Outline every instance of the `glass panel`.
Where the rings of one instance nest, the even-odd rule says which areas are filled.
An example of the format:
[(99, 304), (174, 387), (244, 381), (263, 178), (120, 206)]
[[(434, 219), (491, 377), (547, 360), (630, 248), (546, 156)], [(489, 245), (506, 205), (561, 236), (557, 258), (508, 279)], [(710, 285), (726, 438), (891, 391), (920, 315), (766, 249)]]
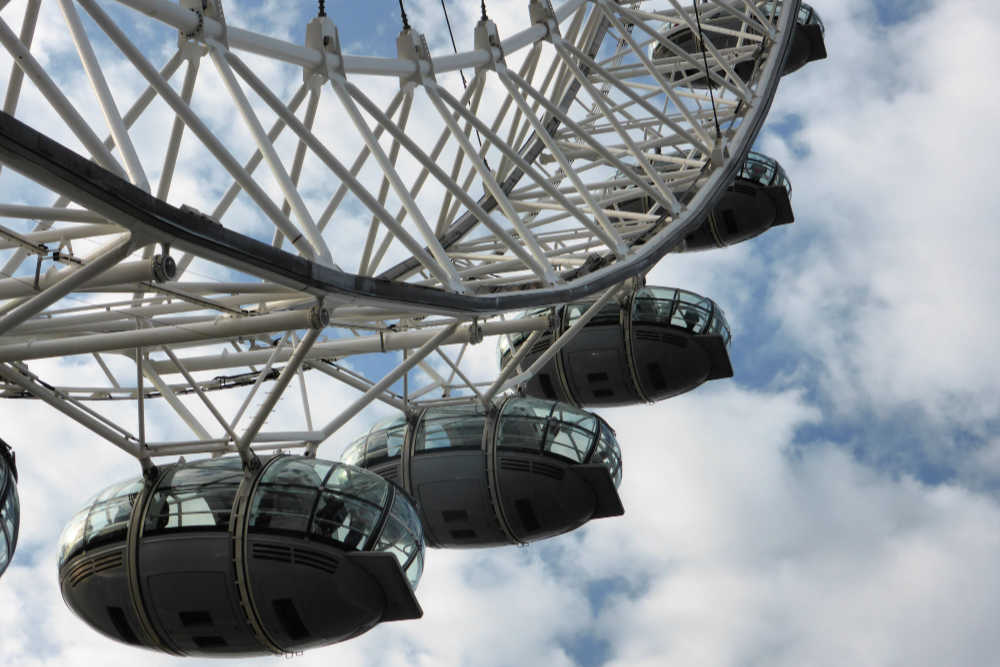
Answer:
[(405, 423), (392, 429), (375, 432), (368, 436), (365, 458), (365, 464), (369, 465), (376, 462), (399, 456), (405, 439), (406, 427)]
[(7, 532), (13, 542), (16, 542), (18, 532), (19, 516), (19, 503), (17, 493), (12, 493), (7, 498), (8, 507), (5, 513), (5, 520), (7, 528)]
[(295, 457), (282, 457), (271, 465), (263, 475), (260, 483), (269, 484), (277, 484), (302, 486), (314, 489), (320, 486), (333, 465), (331, 462)]
[(89, 510), (89, 506), (88, 508), (76, 514), (64, 528), (60, 537), (60, 542), (59, 565), (63, 564), (71, 557), (83, 549), (84, 530)]
[(311, 530), (315, 535), (336, 541), (348, 549), (359, 550), (363, 548), (368, 537), (372, 533), (381, 513), (379, 509), (367, 503), (333, 492), (322, 492)]
[[(607, 303), (592, 317), (587, 326), (605, 325), (616, 324), (620, 322), (620, 316), (621, 306), (615, 299)], [(568, 305), (567, 322), (567, 326), (570, 326), (583, 315), (585, 311), (591, 307), (592, 303), (583, 302)]]
[(622, 465), (620, 448), (616, 438), (610, 428), (606, 424), (602, 424), (601, 431), (595, 451), (591, 459), (591, 463), (599, 463), (607, 468), (616, 486), (619, 486), (622, 478)]
[(498, 447), (503, 448), (526, 449), (538, 452), (541, 448), (545, 427), (545, 420), (524, 417), (516, 415), (502, 416)]
[(144, 527), (145, 531), (153, 533), (159, 531), (193, 529), (227, 530), (234, 497), (243, 476), (241, 460), (235, 456), (229, 458), (204, 460), (176, 468), (168, 473), (152, 497)]
[(593, 433), (567, 424), (552, 422), (549, 426), (546, 436), (545, 451), (570, 459), (578, 463), (583, 462), (586, 458), (593, 440)]
[(256, 492), (249, 525), (259, 530), (291, 531), (303, 534), (307, 532), (310, 516), (313, 509), (318, 491), (315, 486), (309, 489), (288, 485), (261, 485)]
[(376, 551), (388, 552), (394, 555), (402, 568), (406, 568), (412, 557), (422, 548), (421, 533), (413, 534), (408, 528), (407, 508), (399, 503), (394, 503), (375, 548)]
[(388, 489), (388, 482), (377, 475), (361, 468), (340, 464), (333, 464), (336, 465), (326, 481), (325, 488), (356, 497), (373, 504), (381, 508), (384, 504)]
[(553, 408), (552, 414), (552, 418), (565, 423), (575, 426), (592, 434), (597, 432), (597, 418), (593, 414), (563, 403), (556, 403)]
[(89, 514), (85, 531), (85, 541), (88, 548), (114, 541), (125, 539), (132, 508), (142, 489), (142, 480), (135, 480), (110, 487), (112, 493), (100, 494), (106, 499), (93, 506)]
[(242, 476), (242, 463), (238, 457), (228, 457), (227, 458), (213, 459), (195, 462), (179, 467), (168, 473), (164, 480), (160, 484), (159, 489), (175, 488), (189, 486), (202, 486), (215, 483), (226, 482), (238, 484)]
[(451, 447), (480, 449), (485, 428), (485, 416), (479, 408), (473, 412), (471, 408), (458, 412), (453, 409), (429, 409), (417, 427), (414, 443), (414, 451), (421, 451)]
[(361, 465), (363, 461), (365, 444), (367, 436), (363, 436), (349, 445), (345, 450), (341, 458), (343, 462), (352, 465)]
[(669, 322), (674, 305), (676, 290), (665, 288), (643, 288), (637, 292), (636, 297), (633, 302), (633, 310), (632, 317), (634, 322), (643, 323), (665, 324)]
[(7, 530), (12, 539), (16, 537), (19, 520), (19, 504), (16, 490), (12, 487), (4, 502), (4, 507), (2, 512), (3, 518), (7, 526)]
[(4, 572), (10, 559), (10, 548), (6, 534), (3, 530), (0, 530), (0, 575)]
[(151, 533), (168, 530), (199, 529), (227, 530), (233, 501), (238, 485), (216, 486), (208, 489), (161, 491), (155, 493), (149, 508), (144, 530)]
[(3, 518), (5, 525), (5, 530), (9, 543), (9, 547), (12, 551), (16, 546), (18, 536), (19, 520), (19, 500), (16, 492), (16, 488), (12, 485), (5, 501), (5, 506), (3, 512)]
[(422, 574), (424, 555), (424, 550), (421, 548), (417, 553), (406, 570), (406, 575), (412, 590), (416, 589)]
[(555, 402), (547, 400), (530, 398), (514, 398), (507, 401), (503, 409), (503, 415), (517, 415), (534, 417), (543, 419), (547, 419), (555, 406)]

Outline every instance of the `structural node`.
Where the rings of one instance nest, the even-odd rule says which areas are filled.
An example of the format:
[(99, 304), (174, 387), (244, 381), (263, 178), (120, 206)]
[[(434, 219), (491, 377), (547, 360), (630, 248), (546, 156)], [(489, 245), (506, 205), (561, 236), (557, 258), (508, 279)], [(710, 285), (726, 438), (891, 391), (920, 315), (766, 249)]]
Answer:
[(254, 472), (245, 473), (240, 458), (220, 458), (166, 466), (152, 481), (134, 480), (112, 486), (97, 494), (68, 524), (61, 539), (59, 574), (64, 601), (89, 625), (115, 640), (181, 655), (253, 655), (290, 652), (338, 642), (361, 634), (381, 622), (421, 617), (422, 613), (413, 593), (422, 570), (424, 544), (419, 519), (407, 496), (378, 476), (354, 466), (296, 456), (275, 456)]
[[(827, 55), (824, 37), (825, 27), (818, 13), (808, 4), (800, 3), (791, 44), (781, 70), (782, 76), (798, 70), (810, 62), (825, 59)], [(694, 58), (674, 71), (674, 80), (684, 79), (690, 86), (706, 88), (704, 68), (698, 66), (691, 60), (701, 63), (702, 44), (696, 31), (687, 26), (678, 26), (664, 34), (678, 50)], [(702, 33), (715, 49), (720, 51), (744, 48), (753, 45), (741, 31), (744, 24), (741, 19), (720, 10), (717, 15), (702, 19)], [(732, 71), (746, 83), (751, 79), (756, 60), (752, 49), (747, 51), (746, 58), (735, 63)], [(653, 61), (666, 61), (676, 57), (674, 51), (658, 43), (652, 50)], [(766, 17), (781, 10), (782, 2), (767, 2), (761, 10)], [(725, 78), (725, 72), (716, 71), (720, 78)], [(712, 87), (718, 87), (719, 81), (712, 81)]]
[(621, 480), (621, 453), (613, 431), (600, 417), (562, 403), (529, 398), (509, 397), (484, 409), (480, 404), (429, 408), (409, 421), (401, 417), (375, 426), (369, 434), (348, 446), (343, 460), (361, 465), (403, 486), (416, 500), (429, 547), (481, 547), (530, 542), (568, 532), (593, 519), (620, 515), (624, 512), (616, 489)]
[[(661, 400), (693, 389), (708, 380), (731, 377), (733, 373), (728, 354), (731, 332), (722, 310), (711, 300), (691, 292), (667, 287), (639, 287), (621, 301), (607, 304), (529, 380), (520, 389), (528, 395), (553, 399), (587, 407), (628, 405)], [(580, 318), (591, 304), (584, 302), (555, 308), (556, 330), (544, 333), (522, 359), (519, 370), (525, 370)], [(518, 333), (500, 339), (499, 352), (502, 366), (526, 342), (528, 334)]]
[(0, 440), (0, 577), (4, 573), (11, 561), (17, 545), (20, 511), (17, 489), (17, 472), (14, 453), (10, 447), (4, 441)]

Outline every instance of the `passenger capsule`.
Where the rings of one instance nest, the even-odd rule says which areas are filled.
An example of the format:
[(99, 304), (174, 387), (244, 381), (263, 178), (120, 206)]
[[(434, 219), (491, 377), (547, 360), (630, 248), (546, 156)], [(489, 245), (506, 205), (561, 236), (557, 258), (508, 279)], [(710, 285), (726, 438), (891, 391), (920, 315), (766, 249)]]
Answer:
[[(782, 75), (794, 72), (810, 62), (827, 58), (824, 36), (825, 27), (817, 12), (808, 4), (801, 2), (790, 47), (782, 68)], [(673, 75), (675, 80), (688, 79), (688, 83), (695, 87), (705, 87), (704, 68), (691, 65), (690, 56), (698, 56), (694, 59), (701, 64), (701, 45), (695, 32), (687, 25), (675, 27), (664, 35), (675, 45), (676, 51), (660, 43), (653, 47), (651, 56), (655, 63), (662, 65), (674, 60), (677, 65)], [(745, 82), (749, 81), (753, 73), (753, 61), (756, 55), (756, 44), (740, 32), (744, 21), (719, 11), (715, 17), (708, 20), (702, 17), (703, 31), (716, 50), (741, 49), (745, 52), (745, 58), (736, 63), (733, 69), (735, 74)], [(767, 2), (760, 10), (763, 15), (770, 16), (775, 9), (780, 10), (782, 2)], [(719, 81), (713, 81), (713, 87), (719, 87)], [(724, 78), (724, 73), (718, 72), (720, 79)]]
[(421, 617), (422, 613), (413, 593), (422, 572), (424, 546), (419, 518), (406, 495), (375, 474), (352, 466), (297, 456), (275, 456), (253, 473), (244, 473), (240, 459), (229, 457), (166, 466), (153, 481), (134, 480), (114, 485), (97, 494), (67, 525), (61, 539), (59, 570), (62, 594), (69, 607), (93, 628), (114, 639), (179, 655), (228, 656), (286, 653), (337, 642), (361, 634), (381, 622)]
[(4, 441), (0, 440), (0, 577), (4, 573), (11, 561), (17, 545), (20, 511), (17, 489), (17, 472), (14, 453), (10, 447)]
[[(521, 388), (525, 394), (588, 407), (628, 405), (661, 400), (693, 389), (708, 380), (731, 377), (733, 373), (727, 349), (731, 338), (730, 328), (721, 309), (711, 300), (688, 291), (663, 287), (640, 287), (621, 302), (609, 302)], [(561, 334), (569, 329), (592, 304), (584, 302), (555, 308), (557, 333)], [(545, 332), (521, 360), (518, 371), (526, 371), (552, 344), (553, 332)], [(499, 353), (502, 366), (529, 338), (525, 332), (501, 337)]]
[(620, 515), (624, 512), (617, 491), (622, 472), (620, 449), (612, 429), (600, 417), (561, 403), (530, 398), (508, 397), (484, 410), (479, 404), (430, 408), (408, 421), (402, 417), (379, 424), (345, 450), (344, 460), (370, 469), (401, 485), (416, 501), (429, 547), (483, 547), (530, 542), (568, 532), (593, 519)]
[[(795, 221), (790, 201), (792, 189), (791, 184), (784, 170), (776, 160), (760, 153), (750, 152), (737, 173), (734, 183), (728, 187), (701, 225), (687, 235), (681, 244), (674, 248), (676, 252), (697, 251), (726, 247), (751, 239), (776, 226), (789, 224)], [(664, 211), (646, 195), (620, 201), (613, 207), (623, 212), (662, 215)]]

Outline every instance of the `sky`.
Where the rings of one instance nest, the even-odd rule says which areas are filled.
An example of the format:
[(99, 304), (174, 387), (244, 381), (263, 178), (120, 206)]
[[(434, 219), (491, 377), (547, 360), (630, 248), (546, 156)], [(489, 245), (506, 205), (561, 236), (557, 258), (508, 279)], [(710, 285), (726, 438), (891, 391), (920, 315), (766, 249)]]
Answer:
[[(1000, 614), (1000, 443), (995, 338), (1000, 319), (995, 295), (1000, 237), (995, 221), (1000, 202), (994, 178), (1000, 105), (991, 58), (1000, 30), (1000, 6), (969, 0), (830, 0), (815, 5), (825, 21), (828, 58), (783, 79), (757, 149), (780, 160), (792, 182), (796, 222), (735, 248), (666, 258), (648, 276), (649, 283), (684, 287), (713, 298), (723, 306), (735, 332), (731, 352), (735, 377), (655, 405), (601, 411), (623, 443), (625, 517), (596, 521), (571, 534), (522, 548), (430, 552), (419, 593), (424, 619), (381, 625), (360, 638), (293, 658), (296, 665), (672, 665), (702, 667), (812, 665), (982, 665), (995, 663), (1000, 647), (994, 621)], [(57, 591), (55, 553), (60, 527), (95, 489), (135, 473), (135, 463), (40, 404), (8, 401), (0, 405), (5, 439), (16, 447), (21, 470), (22, 536), (16, 559), (0, 582), (0, 665), (177, 664), (175, 659), (118, 645), (94, 633), (65, 608)], [(378, 17), (350, 16), (345, 3), (329, 2), (328, 13), (388, 41), (398, 28), (388, 10)], [(431, 16), (438, 3), (410, 4), (411, 21)]]

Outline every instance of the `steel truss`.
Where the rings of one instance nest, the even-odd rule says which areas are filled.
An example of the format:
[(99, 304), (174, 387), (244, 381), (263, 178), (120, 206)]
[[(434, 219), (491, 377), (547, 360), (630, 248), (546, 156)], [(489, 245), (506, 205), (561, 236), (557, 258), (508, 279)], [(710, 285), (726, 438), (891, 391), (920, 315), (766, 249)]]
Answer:
[[(742, 0), (684, 1), (567, 0), (554, 9), (544, 0), (524, 0), (524, 29), (504, 38), (490, 20), (476, 24), (469, 52), (436, 56), (416, 29), (399, 33), (395, 57), (344, 54), (335, 23), (327, 16), (303, 21), (304, 44), (268, 35), (243, 16), (228, 21), (218, 0), (53, 0), (0, 3), (0, 38), (11, 68), (0, 126), (0, 261), (0, 395), (42, 399), (148, 465), (157, 456), (298, 447), (310, 453), (372, 401), (404, 409), (472, 400), (484, 402), (520, 383), (546, 361), (515, 377), (516, 357), (504, 369), (483, 373), (481, 340), (504, 333), (531, 332), (525, 351), (551, 322), (540, 308), (583, 298), (597, 302), (549, 351), (553, 354), (629, 279), (645, 272), (703, 219), (751, 146), (774, 94), (799, 2)], [(30, 361), (83, 354), (93, 362), (81, 383), (49, 382), (33, 373)], [(135, 432), (96, 410), (103, 402), (136, 404)], [(154, 397), (173, 415), (162, 439), (145, 415)], [(70, 37), (69, 46), (32, 43), (40, 23)], [(647, 213), (619, 212), (615, 204), (643, 195), (654, 204)], [(332, 386), (357, 396), (350, 404), (320, 404)], [(284, 394), (298, 393), (297, 409), (276, 409)], [(473, 73), (465, 89), (455, 87), (462, 69)], [(681, 46), (698, 34), (697, 53)], [(269, 417), (282, 427), (265, 430)]]

